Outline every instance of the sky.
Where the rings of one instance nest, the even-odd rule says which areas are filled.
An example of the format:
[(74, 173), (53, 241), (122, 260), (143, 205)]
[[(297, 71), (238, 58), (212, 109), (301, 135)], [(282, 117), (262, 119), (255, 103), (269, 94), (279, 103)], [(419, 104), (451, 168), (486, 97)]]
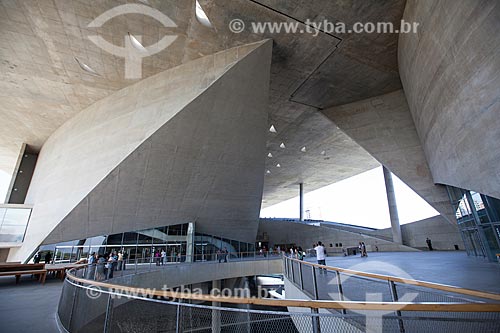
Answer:
[[(382, 167), (379, 167), (347, 179), (308, 193), (304, 194), (304, 218), (338, 222), (381, 229), (390, 227), (390, 221)], [(398, 178), (393, 174), (393, 181), (395, 189), (400, 224), (405, 224), (440, 214)], [(299, 196), (261, 210), (260, 217), (276, 217), (299, 218)], [(307, 191), (305, 183), (303, 191)], [(306, 214), (309, 209), (310, 217)], [(297, 194), (299, 189), (297, 185)]]

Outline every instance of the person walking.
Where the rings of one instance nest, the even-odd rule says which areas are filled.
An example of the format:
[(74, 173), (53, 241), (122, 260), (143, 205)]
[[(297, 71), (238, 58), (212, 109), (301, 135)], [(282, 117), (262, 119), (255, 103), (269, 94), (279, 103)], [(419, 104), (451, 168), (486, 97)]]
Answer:
[(126, 265), (128, 258), (128, 254), (125, 250), (123, 253), (123, 255), (122, 270), (126, 270)]
[(49, 250), (46, 254), (44, 260), (45, 258), (45, 264), (51, 264), (52, 256), (51, 252)]
[[(325, 249), (322, 243), (322, 242), (319, 241), (317, 246), (313, 249), (316, 251), (317, 263), (320, 265), (326, 265), (326, 256)], [(320, 274), (324, 271), (325, 275), (327, 273), (325, 268), (320, 268)]]
[(367, 253), (366, 246), (364, 242), (361, 242), (361, 256), (363, 257), (367, 257)]
[(95, 278), (96, 266), (96, 261), (95, 252), (92, 252), (89, 256), (87, 262), (88, 264), (87, 279), (93, 279)]
[(105, 276), (105, 270), (106, 260), (103, 255), (99, 255), (98, 258), (96, 265), (96, 267), (95, 280), (98, 281), (104, 280)]
[(161, 265), (163, 266), (165, 264), (166, 258), (166, 252), (163, 248), (161, 251)]
[(39, 251), (38, 251), (34, 257), (33, 259), (35, 264), (36, 264), (40, 263), (41, 257), (41, 255)]
[(119, 271), (123, 269), (123, 255), (121, 251), (119, 251), (118, 254), (118, 262), (117, 271)]
[(429, 251), (433, 251), (433, 249), (431, 239), (430, 240), (427, 236), (426, 241)]

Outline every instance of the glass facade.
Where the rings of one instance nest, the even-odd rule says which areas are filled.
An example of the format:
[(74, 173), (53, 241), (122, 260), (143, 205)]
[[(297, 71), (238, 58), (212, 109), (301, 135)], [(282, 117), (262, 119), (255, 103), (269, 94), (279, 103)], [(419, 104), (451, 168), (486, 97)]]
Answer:
[(188, 223), (173, 225), (142, 230), (101, 236), (55, 244), (41, 246), (39, 250), (43, 259), (49, 250), (55, 263), (63, 263), (74, 262), (88, 257), (90, 253), (95, 252), (98, 256), (120, 251), (124, 254), (124, 260), (140, 264), (154, 262), (154, 253), (160, 251), (166, 251), (166, 262), (205, 261), (217, 260), (217, 250), (227, 249), (230, 257), (254, 255), (254, 245), (221, 237), (194, 232), (193, 224)]
[(496, 261), (496, 254), (500, 252), (500, 200), (476, 192), (449, 186), (447, 186), (449, 196), (452, 205), (454, 209), (459, 229), (468, 255), (485, 257), (492, 261)]
[(23, 242), (26, 230), (31, 213), (31, 208), (13, 207), (16, 205), (9, 205), (0, 205), (0, 242), (13, 243), (19, 243)]

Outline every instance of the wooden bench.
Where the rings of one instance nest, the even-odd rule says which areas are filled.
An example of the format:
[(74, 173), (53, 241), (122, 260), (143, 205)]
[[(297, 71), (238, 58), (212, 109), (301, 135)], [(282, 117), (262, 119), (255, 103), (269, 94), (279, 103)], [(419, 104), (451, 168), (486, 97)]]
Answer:
[(31, 264), (9, 263), (2, 263), (0, 266), (0, 276), (16, 276), (16, 284), (18, 284), (20, 280), (21, 275), (36, 275), (41, 283), (44, 284), (46, 279), (47, 271), (45, 268), (45, 264)]
[(79, 264), (78, 262), (72, 264), (68, 263), (58, 264), (47, 264), (45, 267), (48, 273), (55, 275), (55, 277), (60, 277), (61, 280), (64, 280), (66, 275), (66, 271), (73, 268), (77, 268), (78, 269), (83, 268), (88, 265), (84, 264)]

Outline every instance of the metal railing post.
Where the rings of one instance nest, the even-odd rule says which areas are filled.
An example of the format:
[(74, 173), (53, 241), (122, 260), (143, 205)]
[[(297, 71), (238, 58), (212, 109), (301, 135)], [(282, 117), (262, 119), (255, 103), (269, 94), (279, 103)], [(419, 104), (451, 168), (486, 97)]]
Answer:
[(314, 299), (317, 300), (319, 299), (318, 295), (318, 291), (316, 275), (316, 267), (314, 266), (312, 266), (312, 270), (313, 286)]
[(294, 273), (293, 261), (291, 261), (291, 266), (290, 264), (291, 268), (291, 278), (292, 282), (294, 282), (296, 284)]
[[(338, 287), (339, 301), (344, 301), (343, 289), (342, 286), (340, 272), (336, 271), (335, 270), (336, 274), (337, 282)], [(341, 310), (342, 314), (346, 314), (346, 310), (344, 309)]]
[[(394, 282), (395, 281), (389, 281), (388, 280), (390, 289), (392, 301), (394, 302), (398, 302), (398, 296), (396, 286)], [(405, 333), (404, 323), (403, 322), (402, 318), (401, 311), (397, 310), (396, 313), (396, 314), (398, 318), (399, 328), (401, 333)]]
[(283, 261), (284, 265), (283, 266), (284, 270), (284, 274), (288, 279), (288, 263), (286, 259), (287, 258), (283, 258)]
[(312, 326), (313, 330), (311, 330), (315, 333), (321, 333), (320, 324), (319, 315), (318, 317), (319, 312), (317, 308), (311, 308), (312, 317), (311, 315), (312, 321)]
[(301, 290), (304, 290), (303, 276), (302, 271), (302, 263), (299, 262), (298, 264), (299, 266), (299, 272), (300, 286)]
[(176, 317), (176, 333), (181, 333), (182, 331), (182, 314), (181, 303), (179, 299), (179, 302), (177, 306)]
[(103, 333), (107, 333), (111, 331), (111, 323), (112, 319), (113, 307), (114, 300), (112, 296), (112, 294), (109, 294), (106, 308), (106, 312), (105, 317)]

